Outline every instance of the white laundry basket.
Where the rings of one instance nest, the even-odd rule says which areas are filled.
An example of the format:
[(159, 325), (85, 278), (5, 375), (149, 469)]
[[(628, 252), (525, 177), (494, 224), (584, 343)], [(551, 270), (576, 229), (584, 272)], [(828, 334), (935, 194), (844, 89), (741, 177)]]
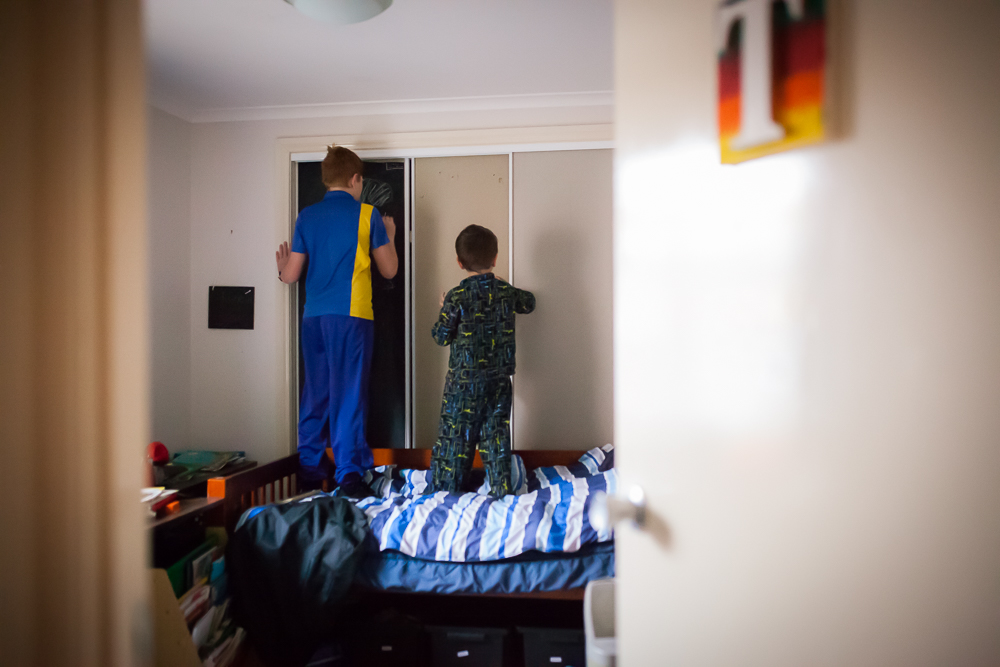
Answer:
[(584, 606), (584, 621), (587, 667), (614, 667), (616, 662), (615, 614), (614, 595), (614, 578), (590, 581), (585, 589)]

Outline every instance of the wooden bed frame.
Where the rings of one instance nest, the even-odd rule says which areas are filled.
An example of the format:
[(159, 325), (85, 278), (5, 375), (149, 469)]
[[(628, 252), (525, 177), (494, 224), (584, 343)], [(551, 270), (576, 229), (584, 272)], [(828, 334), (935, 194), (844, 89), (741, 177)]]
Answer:
[[(222, 499), (223, 524), (228, 534), (233, 531), (240, 517), (249, 508), (288, 499), (297, 495), (297, 485), (298, 455), (296, 454), (226, 477), (210, 479), (207, 486), (207, 497)], [(374, 466), (395, 464), (401, 468), (414, 469), (429, 469), (431, 449), (373, 449)], [(518, 450), (517, 454), (521, 457), (527, 470), (543, 467), (576, 463), (584, 455), (585, 450)], [(583, 588), (561, 591), (515, 594), (473, 594), (479, 596), (583, 601)], [(473, 463), (473, 468), (483, 468), (478, 452)], [(327, 456), (333, 461), (332, 451), (328, 449)]]

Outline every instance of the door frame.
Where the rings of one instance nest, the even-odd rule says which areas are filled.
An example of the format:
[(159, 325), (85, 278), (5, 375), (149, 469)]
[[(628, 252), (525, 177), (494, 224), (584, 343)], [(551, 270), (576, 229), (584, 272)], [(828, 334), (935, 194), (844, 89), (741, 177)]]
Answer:
[[(450, 157), (508, 154), (508, 244), (510, 277), (514, 282), (514, 202), (513, 171), (514, 153), (604, 149), (613, 148), (613, 125), (606, 124), (541, 128), (515, 128), (367, 135), (334, 136), (278, 139), (276, 165), (279, 210), (275, 227), (275, 245), (292, 239), (297, 212), (297, 163), (323, 160), (328, 145), (340, 145), (350, 148), (363, 159), (398, 159), (404, 162), (405, 213), (404, 246), (408, 254), (405, 277), (407, 346), (405, 352), (406, 375), (404, 447), (413, 448), (414, 343), (412, 296), (413, 257), (412, 208), (415, 158)], [(298, 290), (288, 289), (278, 301), (277, 321), (281, 323), (284, 338), (279, 385), (282, 389), (281, 412), (277, 437), (286, 441), (289, 455), (297, 452), (297, 429), (299, 405), (298, 354), (299, 356)]]

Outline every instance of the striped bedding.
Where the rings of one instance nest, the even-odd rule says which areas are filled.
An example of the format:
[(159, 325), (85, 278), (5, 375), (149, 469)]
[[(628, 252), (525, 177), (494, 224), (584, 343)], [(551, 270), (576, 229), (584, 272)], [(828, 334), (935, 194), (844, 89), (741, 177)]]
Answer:
[(582, 545), (612, 540), (611, 531), (596, 531), (589, 522), (590, 494), (600, 490), (611, 494), (616, 490), (617, 478), (613, 465), (613, 445), (589, 451), (574, 465), (539, 468), (528, 474), (520, 458), (514, 454), (512, 470), (516, 494), (500, 499), (490, 498), (486, 484), (475, 493), (453, 494), (445, 492), (423, 495), (429, 471), (397, 470), (390, 466), (377, 467), (368, 480), (377, 496), (356, 503), (366, 514), (374, 536), (381, 550), (396, 550), (410, 556), (431, 560), (457, 562), (492, 561), (515, 556), (533, 550), (544, 552), (576, 552)]

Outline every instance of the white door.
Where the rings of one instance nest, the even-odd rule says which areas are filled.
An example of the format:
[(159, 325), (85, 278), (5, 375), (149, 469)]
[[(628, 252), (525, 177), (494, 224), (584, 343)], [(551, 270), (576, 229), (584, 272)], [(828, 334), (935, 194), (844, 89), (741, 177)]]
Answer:
[(980, 3), (831, 2), (831, 58), (836, 60), (840, 133), (823, 145), (728, 167), (720, 166), (716, 138), (715, 1), (616, 0), (615, 441), (623, 488), (636, 483), (646, 491), (656, 528), (644, 533), (623, 526), (617, 533), (618, 621), (620, 665), (701, 665), (994, 665), (1000, 662), (1000, 191), (1000, 4)]

